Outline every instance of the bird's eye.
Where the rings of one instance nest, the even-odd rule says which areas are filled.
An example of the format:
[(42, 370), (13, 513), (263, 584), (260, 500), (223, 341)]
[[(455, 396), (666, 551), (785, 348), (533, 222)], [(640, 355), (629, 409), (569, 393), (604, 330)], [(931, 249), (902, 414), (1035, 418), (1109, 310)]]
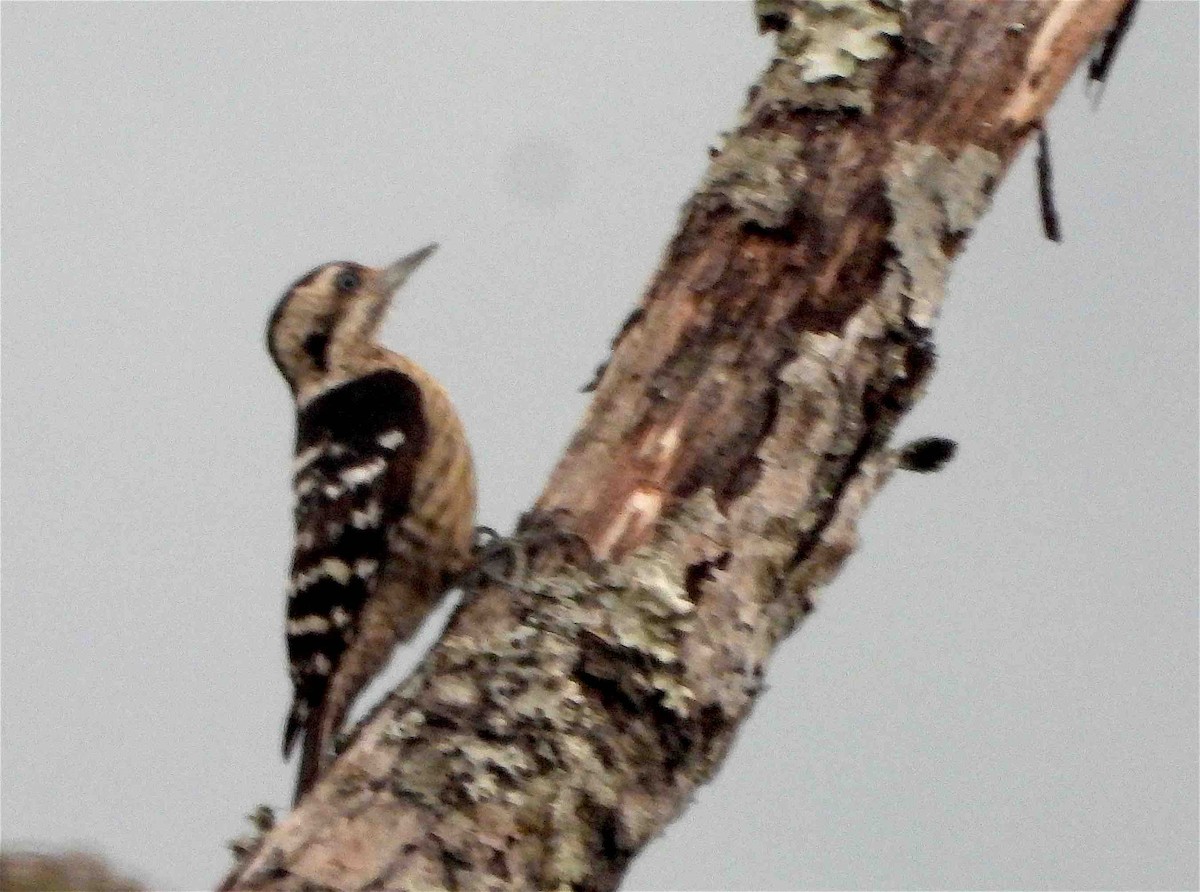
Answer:
[(350, 293), (356, 290), (360, 284), (360, 277), (354, 270), (345, 270), (340, 272), (335, 280), (335, 285), (338, 290), (343, 293)]

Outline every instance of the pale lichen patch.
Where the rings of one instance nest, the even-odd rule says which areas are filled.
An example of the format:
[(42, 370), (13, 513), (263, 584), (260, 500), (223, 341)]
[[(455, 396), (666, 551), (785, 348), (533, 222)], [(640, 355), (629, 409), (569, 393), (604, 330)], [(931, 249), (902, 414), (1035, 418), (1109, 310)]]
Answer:
[(826, 80), (852, 78), (860, 63), (882, 59), (890, 50), (889, 38), (898, 37), (901, 32), (903, 7), (899, 4), (862, 0), (807, 0), (787, 6), (788, 25), (779, 36), (779, 53), (794, 60), (802, 68), (804, 81), (815, 83)]
[(623, 585), (601, 595), (600, 602), (605, 609), (616, 640), (621, 646), (646, 653), (661, 663), (672, 663), (678, 660), (676, 646), (679, 636), (689, 628), (688, 619), (695, 609), (686, 592), (682, 570), (676, 557), (650, 548), (642, 548), (619, 565), (618, 571), (623, 578)]
[(735, 135), (728, 139), (722, 151), (714, 158), (706, 175), (702, 192), (712, 198), (721, 199), (748, 221), (767, 229), (782, 228), (792, 219), (807, 175), (799, 162), (801, 143), (788, 135), (758, 136)]
[(955, 234), (968, 233), (989, 207), (991, 192), (1001, 172), (1001, 161), (998, 155), (975, 145), (968, 145), (960, 153), (958, 158), (944, 173), (941, 185), (941, 197), (946, 213), (948, 229)]
[[(673, 516), (677, 524), (676, 530), (696, 531), (707, 535), (711, 542), (724, 538), (724, 530), (727, 520), (725, 513), (721, 510), (711, 487), (702, 487), (676, 507)], [(678, 544), (680, 540), (678, 533), (674, 536), (668, 535), (668, 541)]]
[(854, 84), (838, 81), (810, 82), (802, 66), (786, 59), (776, 59), (764, 77), (760, 94), (747, 110), (745, 120), (751, 119), (760, 107), (765, 104), (788, 109), (799, 109), (824, 112), (847, 111), (870, 113), (874, 108), (869, 89), (863, 84)]
[(662, 692), (662, 701), (664, 706), (681, 717), (685, 717), (690, 714), (697, 699), (695, 692), (689, 687), (670, 674), (663, 672), (656, 672), (650, 676), (649, 683), (656, 689)]
[(997, 155), (976, 146), (968, 146), (954, 162), (933, 145), (897, 143), (895, 156), (886, 176), (886, 195), (892, 212), (892, 226), (887, 237), (898, 254), (885, 286), (885, 292), (898, 287), (909, 302), (906, 316), (915, 327), (931, 329), (942, 304), (949, 259), (943, 247), (943, 239), (968, 233), (989, 204), (991, 188), (1003, 167)]
[(458, 753), (472, 770), (471, 774), (477, 777), (486, 772), (515, 778), (532, 771), (532, 764), (530, 759), (522, 749), (508, 745), (485, 742), (476, 739), (467, 739), (452, 747)]
[(551, 820), (555, 833), (549, 842), (552, 847), (550, 863), (553, 874), (559, 883), (572, 884), (584, 878), (587, 874), (590, 863), (589, 851), (584, 838), (584, 830), (577, 816), (581, 798), (577, 790), (569, 785), (561, 788), (551, 804)]
[(416, 709), (410, 709), (393, 721), (389, 727), (385, 729), (383, 733), (384, 739), (394, 743), (413, 739), (418, 736), (426, 722), (424, 713)]
[(431, 682), (433, 696), (440, 704), (453, 708), (463, 709), (475, 705), (479, 700), (478, 689), (474, 683), (457, 675), (448, 673), (443, 673), (434, 677)]
[(871, 91), (877, 76), (876, 66), (869, 65), (890, 56), (903, 28), (904, 0), (760, 0), (757, 7), (760, 21), (769, 22), (769, 28), (778, 32), (776, 57), (761, 83), (761, 88), (746, 110), (742, 121), (750, 120), (764, 106), (821, 111), (847, 110), (869, 113), (873, 110)]

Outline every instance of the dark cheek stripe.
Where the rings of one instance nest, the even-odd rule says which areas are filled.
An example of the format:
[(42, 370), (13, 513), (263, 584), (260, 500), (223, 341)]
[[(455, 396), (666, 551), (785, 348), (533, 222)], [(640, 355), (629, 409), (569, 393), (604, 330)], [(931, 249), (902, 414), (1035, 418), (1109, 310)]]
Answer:
[(318, 370), (323, 372), (328, 370), (328, 357), (327, 357), (329, 338), (328, 334), (324, 332), (314, 332), (306, 337), (302, 347)]

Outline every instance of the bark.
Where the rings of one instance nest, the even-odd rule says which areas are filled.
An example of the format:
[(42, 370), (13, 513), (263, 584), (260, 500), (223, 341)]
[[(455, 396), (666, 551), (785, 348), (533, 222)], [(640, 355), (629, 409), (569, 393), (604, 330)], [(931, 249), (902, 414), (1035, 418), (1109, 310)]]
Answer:
[(768, 0), (759, 4), (760, 24), (775, 33), (778, 49), (689, 205), (649, 290), (617, 336), (582, 424), (523, 526), (507, 582), (475, 584), (423, 665), (378, 708), (315, 790), (235, 870), (228, 885), (255, 889), (614, 889), (633, 856), (674, 818), (718, 767), (760, 689), (767, 660), (855, 547), (857, 518), (900, 461), (888, 441), (895, 424), (919, 397), (934, 366), (932, 335), (949, 269), (1004, 171), (1080, 61), (1120, 14), (1124, 1)]

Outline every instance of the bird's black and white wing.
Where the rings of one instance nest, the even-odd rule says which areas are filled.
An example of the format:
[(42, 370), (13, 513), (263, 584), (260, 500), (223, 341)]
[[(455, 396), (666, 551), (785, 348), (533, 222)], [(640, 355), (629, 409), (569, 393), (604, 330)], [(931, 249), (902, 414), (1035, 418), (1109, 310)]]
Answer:
[(320, 724), (312, 721), (321, 709), (332, 676), (355, 637), (363, 610), (379, 583), (380, 568), (388, 557), (388, 529), (408, 513), (418, 461), (425, 449), (426, 430), (419, 387), (400, 371), (382, 370), (337, 386), (313, 399), (299, 414), (294, 472), (296, 540), (287, 600), (287, 643), (294, 698), (283, 741), (286, 758), (302, 730)]

